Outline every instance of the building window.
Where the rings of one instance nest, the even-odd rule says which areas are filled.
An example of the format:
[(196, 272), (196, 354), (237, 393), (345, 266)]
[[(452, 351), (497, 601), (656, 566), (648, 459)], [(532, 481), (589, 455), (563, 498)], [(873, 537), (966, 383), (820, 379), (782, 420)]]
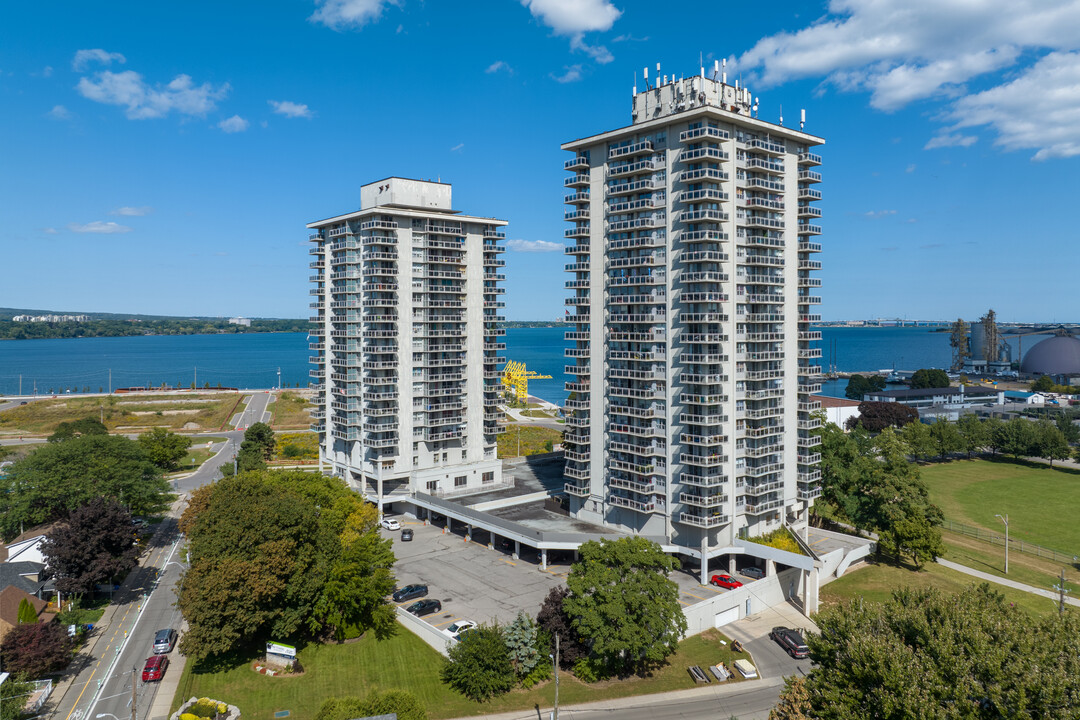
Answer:
[(433, 493), (437, 492), (438, 488), (438, 481), (436, 480), (427, 481), (426, 485), (428, 493)]
[(419, 457), (417, 456), (413, 456), (413, 466), (414, 468), (419, 466)]
[(456, 476), (454, 479), (454, 488), (460, 488), (465, 487), (467, 483), (467, 476)]
[(484, 472), (482, 476), (482, 483), (488, 484), (494, 482), (494, 471)]

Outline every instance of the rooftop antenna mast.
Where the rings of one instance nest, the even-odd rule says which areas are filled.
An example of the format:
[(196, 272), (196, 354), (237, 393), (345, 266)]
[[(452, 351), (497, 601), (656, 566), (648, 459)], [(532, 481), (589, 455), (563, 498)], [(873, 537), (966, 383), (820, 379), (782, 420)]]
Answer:
[(800, 122), (800, 130), (803, 130), (805, 125), (806, 119), (806, 113), (805, 109), (801, 109)]

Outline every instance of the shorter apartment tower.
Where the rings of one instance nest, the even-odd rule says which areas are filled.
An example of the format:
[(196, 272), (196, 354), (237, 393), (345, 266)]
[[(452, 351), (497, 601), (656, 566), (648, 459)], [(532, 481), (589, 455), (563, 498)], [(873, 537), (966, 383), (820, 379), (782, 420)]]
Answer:
[(311, 336), (313, 386), (316, 391), (313, 429), (320, 433), (320, 460), (354, 487), (379, 500), (396, 488), (447, 496), (501, 484), (501, 464), (496, 455), (496, 434), (501, 430), (498, 400), (503, 330), (501, 272), (505, 221), (459, 214), (452, 209), (450, 184), (392, 177), (362, 186), (360, 210), (308, 224), (314, 259), (311, 263), (316, 330)]

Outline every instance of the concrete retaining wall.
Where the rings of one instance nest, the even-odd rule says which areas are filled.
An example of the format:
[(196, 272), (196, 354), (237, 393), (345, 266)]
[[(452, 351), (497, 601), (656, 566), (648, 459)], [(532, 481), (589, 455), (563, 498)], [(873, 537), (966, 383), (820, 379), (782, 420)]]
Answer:
[(803, 580), (803, 571), (797, 568), (791, 568), (768, 577), (746, 584), (739, 588), (719, 594), (712, 598), (685, 608), (684, 613), (688, 623), (687, 636), (695, 635), (715, 626), (716, 616), (737, 607), (739, 616), (731, 619), (740, 619), (779, 604), (800, 593)]
[(434, 649), (443, 655), (448, 657), (448, 647), (452, 641), (448, 636), (425, 621), (407, 612), (402, 608), (398, 606), (397, 611), (398, 622)]

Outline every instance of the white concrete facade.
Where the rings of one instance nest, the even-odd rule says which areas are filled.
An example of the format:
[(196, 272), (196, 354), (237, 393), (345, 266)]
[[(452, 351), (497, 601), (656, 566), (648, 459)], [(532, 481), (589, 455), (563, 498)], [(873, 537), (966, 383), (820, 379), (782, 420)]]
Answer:
[(316, 274), (312, 276), (316, 330), (311, 337), (313, 385), (317, 391), (313, 428), (320, 433), (320, 460), (355, 487), (378, 497), (402, 487), (438, 495), (501, 484), (501, 464), (496, 455), (496, 433), (501, 429), (498, 402), (503, 329), (496, 327), (500, 321), (503, 244), (505, 221), (459, 214), (451, 208), (451, 187), (447, 184), (393, 177), (361, 187), (361, 210), (309, 224)]
[(568, 373), (566, 415), (567, 490), (574, 516), (625, 531), (663, 537), (693, 556), (711, 558), (731, 550), (740, 536), (762, 534), (784, 525), (804, 531), (808, 504), (821, 493), (813, 413), (820, 405), (809, 396), (820, 391), (819, 332), (811, 330), (818, 298), (816, 224), (820, 157), (809, 152), (822, 138), (753, 118), (750, 93), (702, 76), (667, 82), (634, 95), (632, 125), (561, 145), (575, 155), (565, 163), (566, 211), (570, 282)]

